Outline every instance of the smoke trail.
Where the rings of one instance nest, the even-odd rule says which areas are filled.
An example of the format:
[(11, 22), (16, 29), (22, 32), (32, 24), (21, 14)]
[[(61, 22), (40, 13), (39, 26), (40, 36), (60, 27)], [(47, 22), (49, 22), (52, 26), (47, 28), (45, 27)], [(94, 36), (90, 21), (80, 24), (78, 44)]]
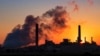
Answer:
[(93, 0), (87, 0), (90, 5), (93, 5), (94, 1), (93, 3)]
[(73, 6), (73, 11), (76, 12), (74, 11), (79, 11), (79, 7), (75, 0), (73, 0), (73, 2), (72, 0), (70, 4)]

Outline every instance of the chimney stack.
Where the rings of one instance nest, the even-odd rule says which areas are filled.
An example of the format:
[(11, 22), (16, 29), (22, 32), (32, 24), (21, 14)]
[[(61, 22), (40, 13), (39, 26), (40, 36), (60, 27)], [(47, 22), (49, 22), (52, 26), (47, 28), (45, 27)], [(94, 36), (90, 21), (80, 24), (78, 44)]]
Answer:
[(93, 41), (93, 37), (91, 37), (91, 44)]
[(78, 34), (77, 43), (79, 43), (80, 45), (81, 39), (81, 27), (82, 26), (78, 25)]
[(84, 41), (86, 44), (86, 37), (84, 37)]
[(38, 46), (38, 24), (36, 24), (36, 46)]

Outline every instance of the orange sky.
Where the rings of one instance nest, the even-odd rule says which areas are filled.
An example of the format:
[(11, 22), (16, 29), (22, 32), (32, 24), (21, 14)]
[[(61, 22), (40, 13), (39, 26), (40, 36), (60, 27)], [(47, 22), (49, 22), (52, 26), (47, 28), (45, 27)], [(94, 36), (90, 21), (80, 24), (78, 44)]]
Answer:
[[(59, 42), (63, 40), (63, 38), (67, 38), (71, 40), (72, 41), (76, 41), (77, 35), (77, 28), (80, 23), (81, 25), (82, 35), (82, 39), (83, 41), (85, 36), (87, 37), (87, 41), (91, 42), (90, 41), (92, 35), (94, 41), (96, 41), (96, 43), (100, 45), (100, 25), (99, 27), (100, 21), (99, 23), (100, 19), (100, 8), (99, 4), (100, 0), (95, 0), (93, 5), (91, 7), (86, 1), (78, 0), (76, 1), (77, 3), (80, 7), (79, 6), (79, 11), (77, 12), (72, 12), (73, 8), (72, 10), (73, 7), (72, 7), (67, 4), (70, 1), (68, 0), (58, 0), (52, 1), (54, 0), (48, 1), (43, 0), (42, 2), (35, 1), (35, 4), (34, 1), (13, 1), (11, 0), (11, 2), (9, 1), (0, 1), (1, 2), (0, 5), (0, 43), (2, 44), (4, 42), (5, 38), (9, 32), (11, 32), (12, 29), (18, 24), (23, 24), (24, 22), (25, 17), (30, 14), (35, 15), (35, 16), (40, 15), (46, 11), (53, 8), (58, 5), (67, 6), (67, 9), (66, 10), (70, 13), (71, 19), (69, 22), (70, 28), (71, 29), (66, 29), (65, 34), (64, 32), (63, 36), (60, 37), (62, 38), (54, 38), (54, 40), (52, 41)], [(53, 4), (48, 4), (50, 2)]]

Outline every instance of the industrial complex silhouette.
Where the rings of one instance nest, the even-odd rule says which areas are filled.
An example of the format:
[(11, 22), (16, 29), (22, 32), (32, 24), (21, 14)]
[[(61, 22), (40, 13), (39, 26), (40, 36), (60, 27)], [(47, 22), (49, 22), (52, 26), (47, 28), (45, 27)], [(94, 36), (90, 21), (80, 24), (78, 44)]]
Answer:
[(47, 39), (45, 39), (45, 44), (39, 45), (38, 43), (39, 39), (38, 34), (39, 30), (38, 29), (38, 24), (36, 24), (36, 31), (35, 29), (36, 34), (35, 32), (36, 35), (35, 40), (36, 38), (35, 45), (33, 46), (22, 47), (24, 48), (21, 47), (17, 48), (9, 48), (5, 46), (2, 46), (0, 49), (0, 53), (22, 53), (26, 54), (24, 53), (28, 54), (26, 53), (39, 54), (61, 54), (59, 53), (68, 54), (100, 54), (100, 46), (96, 45), (96, 42), (93, 41), (93, 37), (91, 37), (91, 43), (90, 43), (86, 41), (86, 37), (84, 38), (85, 42), (81, 44), (81, 40), (82, 42), (81, 37), (81, 27), (82, 26), (78, 25), (78, 36), (76, 42), (70, 42), (69, 39), (63, 39), (63, 42), (59, 43), (61, 44), (56, 44), (51, 41)]

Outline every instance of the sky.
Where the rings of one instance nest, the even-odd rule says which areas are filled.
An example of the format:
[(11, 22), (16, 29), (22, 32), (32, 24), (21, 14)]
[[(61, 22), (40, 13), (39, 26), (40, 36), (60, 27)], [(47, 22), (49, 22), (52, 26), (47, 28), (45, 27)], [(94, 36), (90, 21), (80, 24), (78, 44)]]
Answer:
[(99, 26), (100, 22), (99, 23), (100, 19), (100, 5), (99, 7), (100, 0), (93, 0), (93, 4), (92, 4), (87, 0), (75, 0), (75, 2), (78, 6), (78, 7), (77, 11), (73, 11), (73, 7), (75, 7), (69, 4), (69, 3), (74, 0), (0, 0), (0, 44), (4, 44), (3, 43), (8, 33), (10, 33), (13, 28), (18, 24), (21, 24), (21, 26), (24, 22), (26, 16), (29, 15), (40, 16), (44, 13), (50, 9), (55, 8), (57, 6), (62, 6), (66, 7), (66, 9), (69, 13), (71, 18), (69, 22), (70, 28), (68, 32), (64, 33), (64, 36), (60, 38), (54, 39), (55, 42), (60, 42), (60, 41), (64, 39), (62, 38), (67, 38), (71, 40), (72, 42), (76, 41), (76, 40), (78, 33), (77, 29), (79, 24), (81, 25), (82, 35), (82, 39), (84, 43), (84, 37), (88, 38), (87, 39), (87, 41), (91, 42), (91, 37), (93, 37), (93, 39), (96, 43), (100, 45), (100, 24)]

